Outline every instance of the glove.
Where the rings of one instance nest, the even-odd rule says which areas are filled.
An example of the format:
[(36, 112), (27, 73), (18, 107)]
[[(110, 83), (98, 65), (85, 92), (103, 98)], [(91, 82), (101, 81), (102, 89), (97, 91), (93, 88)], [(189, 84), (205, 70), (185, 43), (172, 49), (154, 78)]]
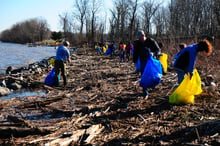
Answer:
[(192, 79), (193, 73), (191, 71), (190, 76), (190, 81)]

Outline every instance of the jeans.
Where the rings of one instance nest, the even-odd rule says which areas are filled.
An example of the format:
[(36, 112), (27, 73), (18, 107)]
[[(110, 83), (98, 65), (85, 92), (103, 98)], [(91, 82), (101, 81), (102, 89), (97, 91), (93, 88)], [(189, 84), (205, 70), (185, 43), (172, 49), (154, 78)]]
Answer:
[(185, 74), (185, 72), (183, 70), (176, 68), (175, 69), (176, 73), (177, 71), (178, 81), (179, 85), (180, 84), (184, 78)]
[[(144, 70), (146, 65), (146, 61), (143, 62), (142, 60), (141, 65), (141, 77), (144, 72)], [(146, 96), (148, 96), (148, 88), (144, 88), (143, 86), (143, 94), (144, 98)]]

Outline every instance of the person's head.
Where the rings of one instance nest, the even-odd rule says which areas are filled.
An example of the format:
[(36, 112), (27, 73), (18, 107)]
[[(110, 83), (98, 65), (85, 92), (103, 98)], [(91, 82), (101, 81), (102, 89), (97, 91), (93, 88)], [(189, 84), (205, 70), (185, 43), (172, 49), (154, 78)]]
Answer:
[(136, 39), (142, 41), (144, 41), (146, 39), (145, 34), (143, 30), (139, 30), (136, 35)]
[(63, 39), (59, 39), (58, 41), (57, 39), (56, 45), (62, 45), (63, 43)]
[(180, 43), (179, 46), (180, 50), (181, 50), (187, 46), (185, 43)]
[(199, 41), (198, 46), (198, 52), (202, 52), (203, 51), (207, 57), (208, 56), (211, 55), (212, 51), (212, 46), (208, 40), (201, 40), (203, 41)]
[(70, 45), (71, 44), (67, 41), (64, 41), (63, 44), (65, 47), (69, 47)]

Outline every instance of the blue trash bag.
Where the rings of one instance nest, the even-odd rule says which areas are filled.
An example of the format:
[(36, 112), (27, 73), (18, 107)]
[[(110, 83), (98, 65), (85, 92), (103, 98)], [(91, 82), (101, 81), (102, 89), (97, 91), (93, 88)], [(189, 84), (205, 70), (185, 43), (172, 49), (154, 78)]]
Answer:
[(158, 85), (161, 81), (162, 75), (162, 66), (160, 61), (154, 58), (152, 57), (154, 56), (150, 56), (145, 67), (143, 74), (142, 74), (140, 82), (140, 86), (146, 88), (153, 88)]
[[(55, 70), (53, 67), (52, 69), (48, 75), (46, 76), (45, 80), (45, 84), (49, 86), (54, 86), (56, 84), (55, 79)], [(58, 84), (60, 80), (60, 74), (58, 77)]]
[(138, 59), (135, 65), (135, 70), (136, 72), (140, 72), (141, 68), (140, 56), (139, 58), (138, 56)]
[(109, 46), (107, 50), (104, 54), (107, 55), (111, 54), (111, 48)]
[(99, 53), (101, 53), (101, 48), (100, 47), (96, 47), (96, 51)]

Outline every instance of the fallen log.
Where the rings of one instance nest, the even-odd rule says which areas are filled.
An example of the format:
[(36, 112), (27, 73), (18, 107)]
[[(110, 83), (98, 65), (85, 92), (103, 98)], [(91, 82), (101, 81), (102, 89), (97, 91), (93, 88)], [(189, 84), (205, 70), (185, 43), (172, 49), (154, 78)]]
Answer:
[(17, 107), (18, 109), (31, 108), (36, 108), (36, 105), (38, 105), (42, 107), (46, 107), (44, 106), (51, 104), (49, 103), (53, 103), (63, 99), (63, 97), (57, 97), (55, 98), (49, 99), (42, 101), (36, 101), (29, 103), (21, 105)]
[(0, 127), (0, 138), (10, 138), (11, 136), (16, 137), (25, 137), (29, 135), (46, 135), (51, 133), (50, 130), (46, 129), (32, 128), (25, 127), (27, 128), (25, 128), (21, 127), (23, 128), (19, 127)]
[(9, 115), (8, 115), (7, 119), (8, 119), (15, 123), (19, 123), (20, 125), (30, 128), (35, 128), (35, 126), (31, 125), (28, 121), (24, 120), (24, 119)]

